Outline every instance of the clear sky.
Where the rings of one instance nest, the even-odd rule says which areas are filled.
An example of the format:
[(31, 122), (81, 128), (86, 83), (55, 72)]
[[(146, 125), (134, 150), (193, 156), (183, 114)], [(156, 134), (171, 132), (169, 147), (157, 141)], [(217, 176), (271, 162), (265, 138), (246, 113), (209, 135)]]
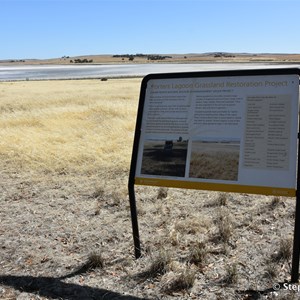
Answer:
[(134, 54), (139, 53), (174, 54), (201, 53), (222, 51), (226, 52), (271, 53), (300, 53), (300, 0), (30, 0), (0, 0), (0, 59), (45, 58), (94, 54)]

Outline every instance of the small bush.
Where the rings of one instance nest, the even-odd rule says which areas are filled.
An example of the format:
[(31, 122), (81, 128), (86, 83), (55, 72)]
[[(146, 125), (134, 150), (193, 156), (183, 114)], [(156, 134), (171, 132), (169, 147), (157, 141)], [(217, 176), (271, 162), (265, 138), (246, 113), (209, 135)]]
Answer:
[(282, 260), (285, 261), (289, 260), (291, 257), (292, 253), (291, 240), (289, 239), (281, 239), (280, 242), (278, 251), (272, 256), (272, 260), (277, 262)]
[(136, 277), (141, 279), (142, 280), (152, 279), (164, 274), (168, 271), (168, 266), (170, 262), (170, 258), (167, 254), (162, 252), (157, 257), (153, 258), (152, 257), (152, 261), (149, 267), (143, 272), (137, 275)]
[(232, 265), (228, 265), (226, 268), (226, 272), (225, 276), (222, 281), (225, 285), (227, 285), (236, 284), (238, 279), (237, 266), (238, 265), (234, 264)]
[(92, 195), (93, 198), (103, 198), (105, 193), (104, 189), (101, 187), (97, 188), (96, 189)]
[(183, 291), (192, 288), (195, 280), (195, 275), (196, 275), (194, 271), (186, 269), (178, 275), (173, 277), (162, 286), (161, 290), (163, 293), (170, 294), (177, 292)]
[(199, 266), (203, 265), (206, 260), (208, 251), (207, 252), (206, 244), (203, 242), (199, 242), (191, 249), (190, 254), (188, 260), (189, 262), (198, 266)]
[(227, 204), (227, 197), (225, 193), (221, 193), (217, 199), (216, 202), (217, 200), (217, 205), (220, 206), (226, 206)]
[(273, 263), (268, 263), (267, 266), (265, 273), (265, 277), (269, 277), (271, 279), (275, 279), (277, 275), (277, 265)]
[(96, 202), (95, 209), (95, 213), (94, 211), (95, 216), (99, 215), (101, 210), (101, 204), (99, 200)]
[(270, 203), (271, 208), (275, 208), (279, 206), (280, 203), (282, 203), (282, 201), (280, 197), (278, 196), (276, 196), (272, 198), (271, 205)]
[(228, 202), (228, 195), (227, 197), (226, 193), (219, 193), (218, 197), (211, 202), (206, 204), (205, 206), (208, 207), (219, 207), (226, 206)]
[(168, 189), (166, 188), (159, 188), (158, 192), (157, 199), (163, 199), (167, 198), (168, 194)]
[(92, 252), (89, 256), (86, 265), (89, 269), (102, 268), (104, 267), (104, 260), (101, 254), (101, 253)]
[(227, 243), (232, 235), (232, 224), (231, 219), (227, 212), (223, 210), (221, 210), (218, 217), (216, 221), (216, 223), (218, 230), (218, 236), (222, 242)]

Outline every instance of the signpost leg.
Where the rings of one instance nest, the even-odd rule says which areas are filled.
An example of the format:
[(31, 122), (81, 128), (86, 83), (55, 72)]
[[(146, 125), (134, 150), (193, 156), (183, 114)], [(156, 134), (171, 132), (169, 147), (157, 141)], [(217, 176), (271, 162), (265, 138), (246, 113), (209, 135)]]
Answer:
[(133, 235), (134, 244), (135, 256), (137, 260), (141, 255), (141, 249), (140, 242), (138, 225), (137, 212), (136, 205), (134, 188), (134, 184), (133, 183), (129, 183), (128, 189), (129, 193), (130, 207), (131, 212), (131, 216)]
[(296, 201), (295, 221), (294, 232), (293, 252), (292, 263), (291, 282), (293, 283), (297, 283), (299, 279), (299, 267), (300, 245), (300, 157), (299, 159), (300, 151), (300, 124), (299, 122), (298, 145), (298, 161), (297, 180)]
[(294, 234), (293, 253), (292, 263), (292, 267), (291, 282), (293, 283), (297, 283), (299, 279), (299, 265), (300, 245), (300, 199), (299, 190), (297, 190), (296, 201), (295, 223)]

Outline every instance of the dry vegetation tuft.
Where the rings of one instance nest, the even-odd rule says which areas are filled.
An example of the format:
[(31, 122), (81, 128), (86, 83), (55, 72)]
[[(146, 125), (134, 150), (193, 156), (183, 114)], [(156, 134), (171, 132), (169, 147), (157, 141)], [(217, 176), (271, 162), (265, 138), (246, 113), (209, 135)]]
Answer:
[(283, 238), (281, 240), (280, 238), (280, 243), (277, 251), (272, 255), (272, 259), (275, 261), (283, 261), (281, 260), (287, 261), (291, 258), (292, 252), (292, 241), (291, 239)]
[(238, 278), (237, 265), (235, 264), (231, 265), (227, 265), (226, 268), (226, 272), (225, 276), (222, 280), (223, 283), (227, 285), (236, 284), (238, 280)]
[[(0, 222), (0, 298), (45, 300), (52, 299), (182, 299), (243, 299), (251, 293), (260, 297), (255, 299), (272, 299), (272, 283), (290, 281), (291, 239), (280, 238), (293, 236), (295, 199), (222, 193), (137, 186), (136, 194), (140, 233), (143, 249), (142, 258), (135, 260), (133, 256), (133, 243), (127, 185), (138, 99), (141, 79), (97, 80), (15, 82), (0, 83)], [(293, 299), (295, 292), (276, 291), (279, 299)], [(232, 172), (220, 171), (219, 177), (235, 178), (236, 162)], [(133, 297), (124, 298), (124, 293)]]
[(88, 265), (88, 267), (92, 269), (97, 268), (103, 268), (104, 266), (104, 259), (101, 253), (93, 252), (89, 255), (86, 265)]
[(226, 209), (220, 209), (219, 213), (216, 220), (216, 223), (218, 231), (217, 234), (217, 238), (221, 240), (222, 242), (227, 243), (232, 235), (233, 233), (233, 227), (229, 211)]
[(201, 267), (202, 266), (207, 262), (208, 250), (205, 242), (198, 242), (193, 246), (191, 247), (190, 252), (188, 259), (189, 263), (194, 264)]
[(177, 292), (182, 292), (188, 291), (191, 287), (192, 289), (195, 279), (195, 271), (186, 268), (181, 272), (179, 274), (175, 274), (169, 275), (169, 277), (167, 281), (166, 278), (161, 289), (163, 293), (169, 294), (173, 294)]
[(157, 278), (159, 276), (165, 274), (168, 270), (171, 259), (169, 255), (165, 252), (164, 251), (159, 253), (160, 254), (155, 257), (151, 257), (151, 261), (150, 264), (145, 271), (142, 272), (135, 276), (137, 278), (144, 280)]

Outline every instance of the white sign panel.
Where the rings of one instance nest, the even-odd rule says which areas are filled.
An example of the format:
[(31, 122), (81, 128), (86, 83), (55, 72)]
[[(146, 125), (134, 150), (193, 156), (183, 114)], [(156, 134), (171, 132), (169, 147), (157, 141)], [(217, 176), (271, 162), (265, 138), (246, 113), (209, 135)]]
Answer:
[(291, 196), (295, 196), (296, 184), (299, 84), (299, 74), (294, 74), (282, 75), (229, 76), (176, 78), (145, 78), (145, 90), (135, 177), (135, 182), (139, 184), (204, 189), (263, 194), (273, 194)]

